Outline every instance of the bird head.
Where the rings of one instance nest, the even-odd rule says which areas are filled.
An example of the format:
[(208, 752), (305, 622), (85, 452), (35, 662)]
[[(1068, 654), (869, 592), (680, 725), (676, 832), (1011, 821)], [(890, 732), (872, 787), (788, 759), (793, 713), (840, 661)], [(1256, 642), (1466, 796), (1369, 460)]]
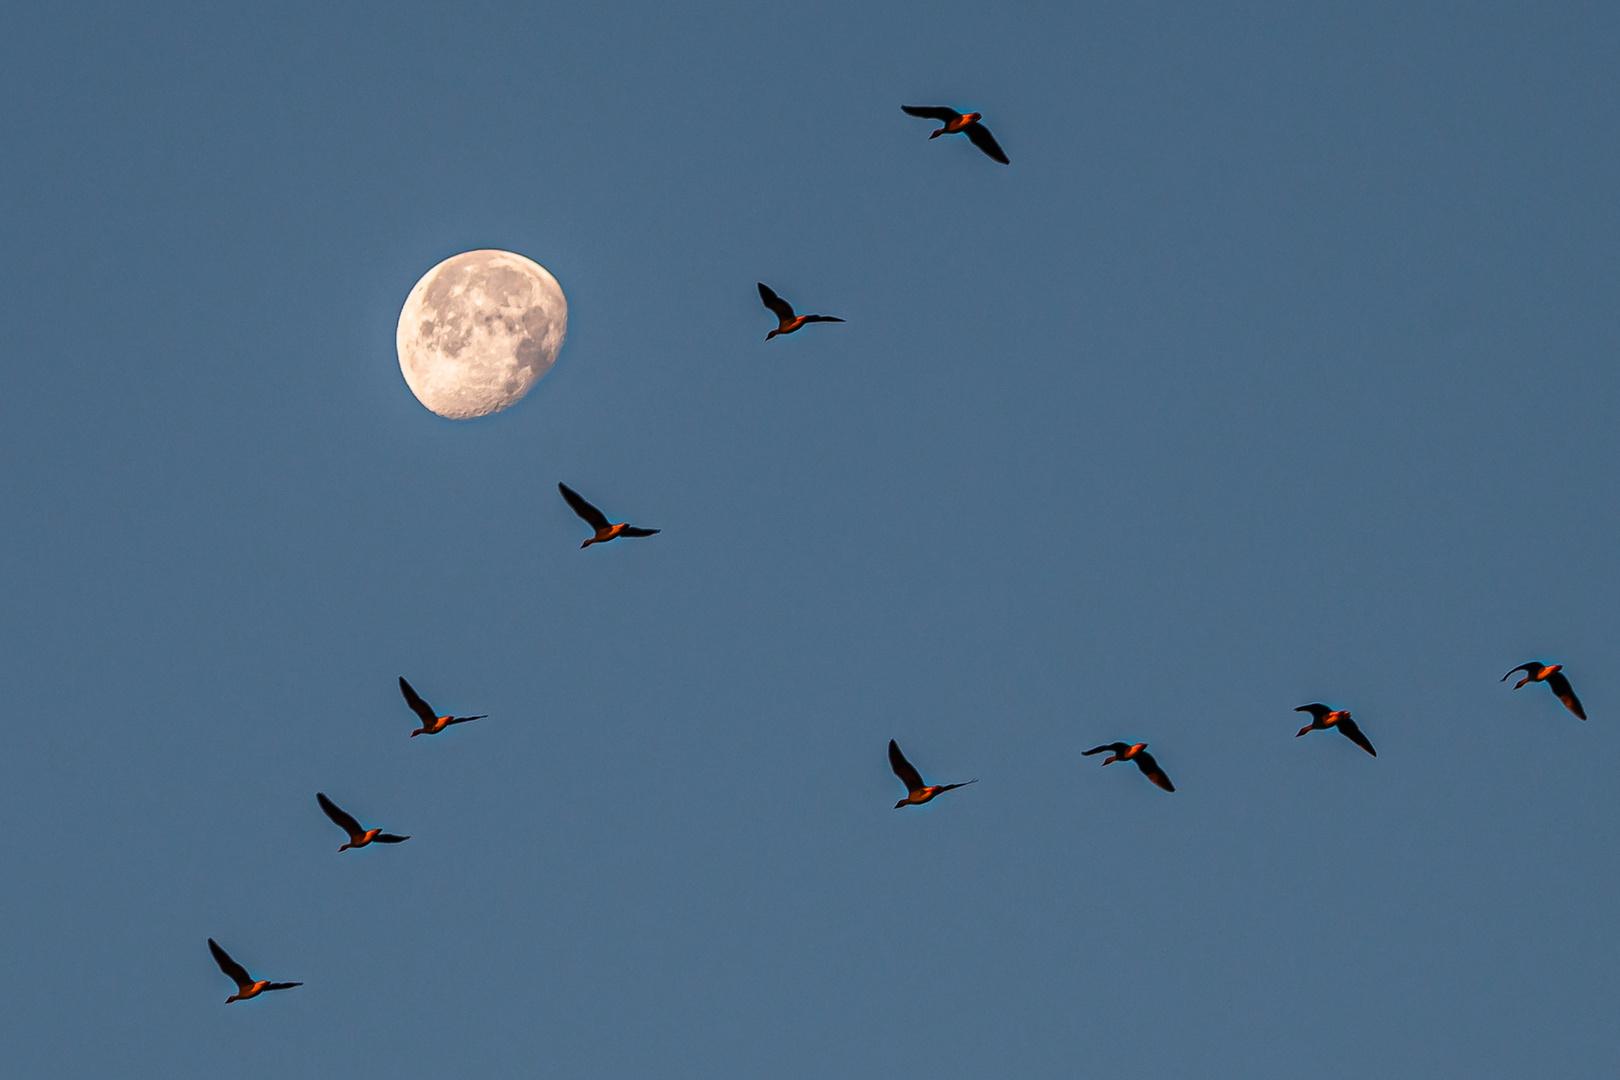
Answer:
[(1296, 735), (1296, 738), (1302, 736), (1312, 730), (1312, 725), (1307, 725), (1299, 730)]
[(1532, 676), (1527, 675), (1520, 679), (1515, 685), (1513, 689), (1516, 690), (1523, 687), (1523, 686), (1532, 681)]
[(1133, 756), (1137, 753), (1145, 749), (1148, 744), (1143, 743), (1141, 744), (1136, 744), (1130, 747), (1126, 755), (1128, 757)]
[(421, 728), (414, 730), (410, 733), (410, 737), (415, 737), (421, 734), (427, 733), (426, 728)]
[(982, 118), (982, 114), (976, 112), (965, 114), (964, 121), (965, 124), (977, 122)]
[(899, 809), (905, 807), (909, 802), (909, 797), (899, 800), (895, 805), (895, 809)]
[(1539, 673), (1543, 679), (1561, 670), (1563, 665), (1559, 664), (1555, 664), (1546, 667)]

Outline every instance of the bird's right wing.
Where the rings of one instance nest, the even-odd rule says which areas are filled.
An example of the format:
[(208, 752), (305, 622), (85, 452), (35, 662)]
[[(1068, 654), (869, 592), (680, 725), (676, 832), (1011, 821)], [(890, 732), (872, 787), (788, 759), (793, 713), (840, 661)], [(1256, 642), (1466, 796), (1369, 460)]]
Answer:
[(251, 986), (254, 981), (245, 968), (231, 958), (213, 939), (209, 937), (208, 944), (211, 952), (220, 970), (230, 978), (240, 987)]
[(1574, 715), (1583, 720), (1587, 719), (1585, 712), (1571, 685), (1562, 672), (1555, 672), (1545, 680), (1555, 695)]
[(1376, 752), (1369, 740), (1354, 721), (1347, 716), (1336, 722), (1335, 726), (1339, 728), (1340, 732), (1352, 742), (1373, 756), (1377, 756)]
[(1136, 756), (1135, 760), (1141, 772), (1156, 785), (1169, 792), (1174, 792), (1175, 788), (1166, 774), (1151, 754), (1141, 750)]
[(964, 132), (973, 144), (993, 160), (1003, 164), (1010, 164), (1010, 161), (989, 130), (977, 121), (966, 126)]
[(411, 710), (422, 720), (425, 725), (432, 726), (437, 719), (437, 715), (432, 708), (414, 689), (402, 675), (399, 679), (400, 689)]
[(575, 513), (595, 530), (600, 531), (610, 527), (608, 520), (602, 512), (565, 484), (559, 482), (558, 489)]
[(819, 315), (810, 315), (805, 318), (806, 323), (818, 322), (825, 323), (841, 323), (847, 321), (841, 318)]
[(891, 739), (888, 750), (891, 767), (895, 775), (906, 785), (908, 792), (921, 790), (926, 786), (919, 773), (904, 756), (896, 742)]
[(1528, 673), (1539, 670), (1543, 665), (1538, 661), (1532, 661), (1521, 665), (1513, 669), (1503, 676), (1500, 681), (1505, 681), (1513, 675), (1522, 671)]
[(457, 717), (453, 717), (446, 721), (446, 726), (473, 721), (480, 719), (487, 718), (488, 714), (482, 714), (477, 716)]
[(962, 115), (955, 110), (947, 107), (901, 105), (902, 111), (911, 116), (936, 120), (942, 122), (948, 122), (957, 118)]
[(383, 833), (374, 838), (374, 842), (389, 844), (394, 844), (406, 841), (411, 838), (408, 836), (402, 836), (394, 834)]
[(356, 819), (340, 808), (322, 793), (318, 791), (317, 800), (322, 810), (332, 821), (352, 837), (360, 836), (364, 832)]
[(1324, 704), (1318, 703), (1307, 704), (1296, 708), (1292, 711), (1309, 713), (1314, 719), (1319, 720), (1334, 711)]
[(651, 536), (662, 531), (659, 529), (651, 529), (640, 527), (628, 526), (621, 531), (620, 535), (624, 537), (630, 537), (635, 538)]
[(283, 990), (302, 986), (303, 982), (281, 982), (277, 983), (268, 983), (264, 988), (265, 991), (270, 991)]
[(1121, 753), (1128, 749), (1127, 744), (1121, 743), (1112, 743), (1098, 746), (1088, 750), (1082, 751), (1082, 756), (1089, 756), (1108, 751), (1115, 753)]
[(758, 285), (759, 294), (764, 305), (783, 322), (789, 322), (795, 318), (794, 309), (768, 286), (761, 282)]

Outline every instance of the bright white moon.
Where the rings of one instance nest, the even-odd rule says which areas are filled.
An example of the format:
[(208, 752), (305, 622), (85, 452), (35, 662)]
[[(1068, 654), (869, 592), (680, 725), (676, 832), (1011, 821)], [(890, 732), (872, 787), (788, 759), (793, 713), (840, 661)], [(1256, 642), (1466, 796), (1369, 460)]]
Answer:
[(559, 284), (549, 272), (528, 258), (507, 251), (488, 249), (461, 253), (434, 266), (410, 291), (400, 315), (396, 337), (399, 360), (404, 379), (421, 404), (437, 414), (451, 419), (469, 419), (491, 414), (517, 403), (552, 366), (567, 332), (567, 303)]

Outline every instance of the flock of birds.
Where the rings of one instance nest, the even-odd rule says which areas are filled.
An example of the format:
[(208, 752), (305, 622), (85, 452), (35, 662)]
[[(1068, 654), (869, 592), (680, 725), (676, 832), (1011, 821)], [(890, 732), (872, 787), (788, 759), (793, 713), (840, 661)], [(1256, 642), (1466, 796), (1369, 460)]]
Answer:
[[(961, 133), (993, 161), (1008, 165), (1010, 161), (977, 113), (961, 113), (947, 107), (901, 106), (906, 114), (943, 123), (929, 138)], [(580, 548), (624, 538), (649, 538), (662, 530), (609, 521), (608, 516), (574, 490), (559, 481), (558, 490), (568, 505), (593, 531)], [(924, 805), (943, 793), (974, 784), (978, 780), (928, 785), (894, 740), (889, 740), (888, 753), (891, 770), (906, 788), (906, 795), (895, 804), (895, 809)], [(1534, 661), (1523, 663), (1503, 676), (1501, 682), (1523, 671), (1515, 690), (1531, 683), (1544, 683), (1569, 711), (1583, 721), (1588, 718), (1561, 665)], [(380, 844), (399, 844), (411, 838), (365, 827), (322, 792), (316, 792), (319, 809), (349, 837), (338, 852)], [(1299, 730), (1296, 738), (1313, 731), (1335, 730), (1374, 758), (1377, 751), (1347, 710), (1336, 710), (1319, 702), (1299, 706), (1293, 711), (1311, 714), (1312, 722)], [(1082, 757), (1108, 752), (1104, 767), (1116, 761), (1133, 762), (1147, 779), (1166, 792), (1176, 791), (1172, 781), (1144, 743), (1113, 742), (1082, 751)], [(227, 1003), (252, 999), (266, 992), (295, 988), (303, 983), (256, 980), (211, 937), (208, 946), (220, 970), (236, 984), (237, 992), (226, 999)], [(422, 724), (409, 735), (438, 735), (452, 726), (486, 718), (440, 714), (401, 676), (398, 684), (406, 703)], [(762, 303), (778, 319), (778, 326), (765, 339), (796, 332), (810, 323), (843, 322), (841, 318), (817, 314), (800, 315), (768, 285), (757, 284)]]

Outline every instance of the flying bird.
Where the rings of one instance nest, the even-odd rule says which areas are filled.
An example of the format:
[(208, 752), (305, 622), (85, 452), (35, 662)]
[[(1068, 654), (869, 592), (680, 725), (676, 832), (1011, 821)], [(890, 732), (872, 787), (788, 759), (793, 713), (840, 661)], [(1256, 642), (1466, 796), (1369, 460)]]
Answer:
[(1582, 705), (1572, 688), (1566, 676), (1561, 673), (1562, 665), (1544, 665), (1539, 661), (1531, 661), (1513, 669), (1502, 677), (1502, 681), (1521, 671), (1527, 674), (1514, 686), (1515, 690), (1531, 682), (1544, 682), (1567, 709), (1583, 721), (1587, 719)]
[(337, 850), (341, 852), (350, 848), (360, 848), (375, 842), (389, 844), (400, 843), (411, 837), (385, 833), (380, 829), (363, 830), (356, 819), (340, 808), (322, 793), (318, 791), (317, 800), (322, 810), (331, 820), (348, 834), (350, 839)]
[(943, 135), (964, 133), (974, 145), (993, 160), (1005, 165), (1011, 163), (989, 130), (980, 121), (983, 115), (977, 112), (964, 114), (947, 107), (921, 106), (903, 106), (902, 110), (909, 115), (943, 122), (944, 126), (930, 134), (930, 139)]
[(235, 982), (239, 991), (227, 998), (226, 1003), (251, 999), (266, 991), (284, 990), (303, 985), (301, 982), (271, 982), (253, 979), (246, 970), (226, 953), (213, 939), (209, 937), (208, 944), (211, 952), (221, 971)]
[(596, 543), (605, 543), (621, 536), (637, 538), (650, 536), (659, 533), (660, 529), (648, 529), (621, 523), (612, 525), (601, 511), (565, 484), (559, 482), (558, 489), (569, 505), (580, 518), (593, 528), (595, 534), (581, 544), (582, 549)]
[(890, 739), (888, 751), (891, 767), (894, 773), (906, 786), (909, 794), (894, 805), (896, 809), (911, 805), (921, 805), (930, 801), (942, 793), (977, 782), (976, 778), (967, 782), (944, 785), (925, 785), (918, 771), (904, 756), (895, 741)]
[(1106, 751), (1111, 752), (1109, 757), (1103, 761), (1104, 766), (1116, 761), (1134, 761), (1143, 775), (1165, 791), (1171, 792), (1175, 791), (1173, 784), (1152, 755), (1146, 752), (1146, 743), (1130, 745), (1121, 741), (1109, 744), (1101, 745), (1082, 752), (1082, 756), (1090, 756)]
[(447, 715), (437, 715), (435, 711), (414, 689), (402, 675), (399, 679), (400, 689), (411, 710), (421, 719), (423, 726), (411, 733), (411, 737), (424, 734), (433, 735), (440, 733), (448, 726), (486, 718), (488, 713), (476, 716), (458, 717)]
[(796, 315), (792, 306), (762, 282), (757, 284), (762, 303), (778, 318), (779, 326), (767, 334), (766, 341), (780, 334), (792, 334), (808, 323), (829, 322), (843, 323), (844, 319), (816, 314), (800, 316)]
[(1296, 734), (1296, 738), (1302, 736), (1311, 730), (1325, 730), (1335, 728), (1348, 739), (1371, 755), (1376, 757), (1376, 750), (1354, 721), (1348, 711), (1331, 709), (1323, 703), (1314, 703), (1298, 707), (1293, 711), (1310, 713), (1313, 718), (1312, 723), (1303, 728)]

